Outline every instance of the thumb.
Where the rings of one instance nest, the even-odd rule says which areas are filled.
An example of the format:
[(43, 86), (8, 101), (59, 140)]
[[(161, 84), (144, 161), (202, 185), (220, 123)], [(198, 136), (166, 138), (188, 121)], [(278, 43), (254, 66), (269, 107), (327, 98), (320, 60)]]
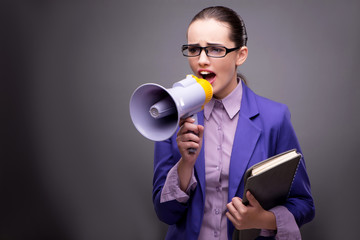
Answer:
[(257, 208), (257, 207), (261, 207), (262, 208), (260, 204), (256, 199), (251, 193), (250, 191), (247, 191), (246, 196), (249, 202), (249, 206), (250, 205)]

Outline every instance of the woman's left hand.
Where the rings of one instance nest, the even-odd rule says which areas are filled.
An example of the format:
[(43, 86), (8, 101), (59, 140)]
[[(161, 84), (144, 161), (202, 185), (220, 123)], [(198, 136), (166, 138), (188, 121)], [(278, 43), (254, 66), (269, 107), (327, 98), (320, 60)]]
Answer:
[(242, 199), (238, 197), (234, 197), (231, 202), (227, 204), (228, 212), (226, 212), (226, 215), (233, 224), (237, 230), (250, 229), (261, 229), (276, 230), (276, 221), (275, 216), (272, 212), (264, 210), (259, 203), (252, 194), (248, 191), (246, 194), (247, 199), (249, 200), (249, 204), (246, 206), (242, 203)]

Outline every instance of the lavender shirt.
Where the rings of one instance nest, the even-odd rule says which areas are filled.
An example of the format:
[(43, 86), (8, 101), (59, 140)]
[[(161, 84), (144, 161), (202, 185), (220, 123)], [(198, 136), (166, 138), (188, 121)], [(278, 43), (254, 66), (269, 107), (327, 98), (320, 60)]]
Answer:
[[(228, 197), (228, 185), (229, 167), (233, 141), (238, 120), (242, 95), (242, 83), (240, 80), (238, 85), (228, 96), (221, 100), (213, 98), (204, 108), (204, 144), (203, 144), (205, 155), (205, 172), (206, 182), (204, 216), (198, 239), (228, 239), (227, 232), (227, 218), (225, 214), (227, 210), (226, 205), (229, 202)], [(277, 231), (262, 230), (260, 235), (265, 236), (274, 236), (276, 233), (276, 239), (280, 240), (291, 239), (301, 239), (300, 231), (292, 214), (283, 206), (278, 206), (270, 210), (275, 214), (277, 226)], [(164, 202), (174, 200), (184, 203), (188, 201), (190, 191), (196, 188), (197, 182), (193, 173), (187, 190), (184, 192), (180, 189), (179, 178), (177, 172), (177, 163), (169, 172), (161, 194), (160, 202)]]

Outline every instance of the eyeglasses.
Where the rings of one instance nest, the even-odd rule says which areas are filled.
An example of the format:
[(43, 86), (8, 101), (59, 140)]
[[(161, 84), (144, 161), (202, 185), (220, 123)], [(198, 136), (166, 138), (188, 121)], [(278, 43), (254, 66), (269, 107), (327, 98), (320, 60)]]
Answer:
[(195, 57), (200, 55), (203, 49), (208, 57), (219, 58), (225, 57), (227, 54), (240, 48), (240, 47), (231, 48), (229, 49), (223, 46), (211, 46), (203, 47), (192, 45), (183, 45), (182, 48), (182, 52), (184, 56), (189, 57)]

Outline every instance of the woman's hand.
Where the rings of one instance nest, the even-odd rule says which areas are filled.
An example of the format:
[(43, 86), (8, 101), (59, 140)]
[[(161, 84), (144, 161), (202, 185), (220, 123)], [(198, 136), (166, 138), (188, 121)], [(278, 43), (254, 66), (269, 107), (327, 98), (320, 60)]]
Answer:
[[(201, 149), (202, 145), (202, 139), (204, 128), (203, 126), (194, 124), (195, 121), (196, 120), (190, 117), (185, 119), (181, 119), (179, 124), (180, 128), (177, 134), (177, 139), (176, 139), (179, 151), (182, 156), (183, 160), (187, 161), (189, 163), (195, 164), (195, 161)], [(194, 152), (189, 152), (190, 147), (191, 148), (197, 150)]]
[[(204, 128), (203, 126), (194, 124), (195, 120), (191, 118), (181, 119), (179, 124), (180, 128), (177, 134), (177, 138), (176, 139), (178, 148), (182, 157), (179, 162), (178, 169), (178, 173), (180, 181), (180, 188), (185, 191), (190, 181), (194, 165), (201, 149), (203, 136)], [(189, 152), (190, 147), (196, 150), (193, 152)]]
[(246, 196), (249, 201), (249, 205), (245, 206), (242, 202), (242, 199), (238, 197), (234, 197), (231, 202), (227, 204), (228, 211), (226, 215), (233, 224), (237, 230), (250, 229), (262, 229), (275, 230), (277, 229), (275, 216), (272, 212), (264, 210), (259, 203), (252, 194), (248, 191), (246, 194)]

